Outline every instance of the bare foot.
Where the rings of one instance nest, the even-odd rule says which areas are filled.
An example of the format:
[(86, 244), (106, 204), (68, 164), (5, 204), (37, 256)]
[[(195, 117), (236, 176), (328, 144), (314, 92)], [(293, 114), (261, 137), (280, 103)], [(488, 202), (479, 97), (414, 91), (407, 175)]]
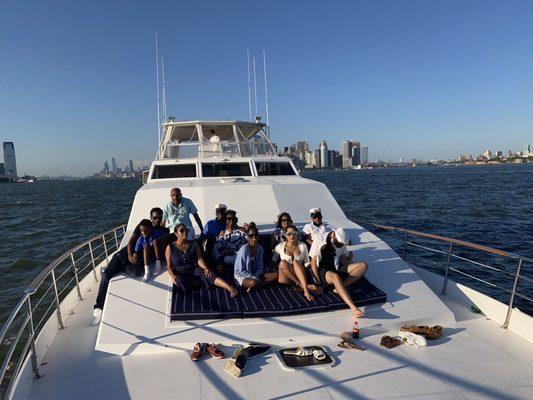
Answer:
[(317, 291), (317, 286), (314, 284), (308, 284), (307, 286), (308, 290), (313, 291)]
[(313, 301), (314, 300), (314, 296), (313, 296), (308, 292), (306, 293), (304, 293), (304, 297), (309, 301)]
[(231, 299), (232, 298), (236, 297), (239, 293), (237, 289), (233, 287), (231, 287), (229, 291), (230, 295)]
[(356, 318), (360, 318), (364, 316), (364, 312), (357, 308), (353, 309), (352, 310), (352, 311), (354, 315)]

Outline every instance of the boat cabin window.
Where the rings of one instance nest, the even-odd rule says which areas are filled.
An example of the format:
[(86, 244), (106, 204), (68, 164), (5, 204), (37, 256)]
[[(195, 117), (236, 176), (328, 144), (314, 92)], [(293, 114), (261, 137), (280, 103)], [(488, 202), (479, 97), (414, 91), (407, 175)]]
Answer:
[(156, 165), (155, 164), (151, 179), (183, 178), (187, 178), (196, 177), (196, 164), (175, 164), (173, 165)]
[(296, 175), (296, 174), (290, 163), (276, 162), (255, 162), (256, 168), (259, 176), (285, 175)]
[(202, 163), (202, 173), (203, 177), (225, 177), (246, 176), (250, 176), (252, 175), (249, 163)]

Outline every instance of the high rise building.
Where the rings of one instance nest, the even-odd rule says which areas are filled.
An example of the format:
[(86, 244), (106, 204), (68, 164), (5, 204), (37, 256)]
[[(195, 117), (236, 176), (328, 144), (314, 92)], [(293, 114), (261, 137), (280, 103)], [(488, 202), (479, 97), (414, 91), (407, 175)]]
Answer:
[(117, 163), (114, 157), (112, 159), (112, 173), (115, 174), (118, 172), (118, 168)]
[(4, 177), (5, 176), (5, 172), (4, 163), (0, 163), (0, 177)]
[(361, 144), (359, 141), (353, 140), (351, 141), (350, 141), (352, 148), (351, 147), (352, 155), (352, 165), (361, 165)]
[(316, 167), (315, 152), (307, 151), (306, 151), (305, 155), (306, 167), (309, 168), (314, 168)]
[(528, 145), (524, 145), (523, 154), (523, 155), (527, 157), (528, 156), (532, 156), (533, 154), (531, 151), (531, 147), (528, 143)]
[(104, 163), (104, 167), (102, 172), (103, 172), (104, 175), (108, 175), (109, 173), (109, 166), (108, 161), (105, 161)]
[(327, 142), (325, 141), (321, 141), (319, 146), (320, 154), (320, 167), (323, 168), (328, 168), (329, 164), (328, 149)]
[(320, 168), (321, 164), (321, 154), (320, 149), (316, 149), (315, 152), (315, 168)]
[(133, 165), (133, 161), (131, 160), (129, 160), (129, 172), (130, 174), (134, 173)]
[(17, 174), (16, 161), (15, 151), (13, 142), (4, 142), (3, 145), (4, 167), (4, 173), (9, 179), (14, 180), (17, 178)]
[(361, 164), (363, 165), (367, 165), (369, 161), (368, 156), (368, 147), (362, 147), (361, 150)]
[(351, 142), (346, 140), (341, 142), (341, 148), (342, 164), (342, 168), (351, 168), (351, 167), (353, 163), (352, 156), (352, 146)]
[(307, 141), (298, 141), (296, 144), (296, 153), (300, 158), (304, 158), (305, 154), (309, 149), (309, 145)]

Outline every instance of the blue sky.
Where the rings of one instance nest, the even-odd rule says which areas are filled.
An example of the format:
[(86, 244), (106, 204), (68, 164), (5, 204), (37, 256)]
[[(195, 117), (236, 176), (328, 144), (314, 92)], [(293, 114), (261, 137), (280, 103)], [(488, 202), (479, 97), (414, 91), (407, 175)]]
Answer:
[[(14, 140), (21, 173), (86, 175), (102, 168), (103, 162), (115, 155), (122, 167), (130, 160), (152, 160), (156, 144), (154, 40), (157, 31), (166, 66), (169, 114), (182, 119), (248, 119), (246, 46), (251, 46), (258, 58), (263, 47), (267, 52), (270, 112), (273, 139), (280, 147), (306, 138), (314, 149), (322, 138), (338, 149), (342, 139), (358, 139), (369, 147), (370, 159), (453, 157), (460, 153), (479, 153), (489, 148), (493, 150), (520, 150), (525, 143), (533, 143), (533, 2), (459, 1), (323, 1), (219, 2), (146, 2), (137, 4), (127, 1), (0, 1), (0, 141)], [(263, 85), (258, 85), (259, 102), (263, 111)]]

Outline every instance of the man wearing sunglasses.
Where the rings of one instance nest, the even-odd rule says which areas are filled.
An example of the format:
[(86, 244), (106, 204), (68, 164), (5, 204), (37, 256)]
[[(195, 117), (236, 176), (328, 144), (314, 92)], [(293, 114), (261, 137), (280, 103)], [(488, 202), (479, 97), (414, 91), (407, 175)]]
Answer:
[[(143, 257), (134, 250), (138, 239), (142, 236), (140, 224), (138, 224), (134, 230), (128, 242), (127, 246), (121, 249), (115, 253), (102, 273), (98, 292), (96, 302), (94, 306), (93, 315), (90, 325), (95, 326), (100, 323), (108, 287), (110, 280), (116, 275), (125, 271), (128, 265), (139, 266)], [(167, 232), (168, 234), (168, 229), (161, 226), (163, 211), (158, 207), (150, 209), (150, 218), (152, 225), (152, 235), (160, 238), (164, 237)], [(156, 270), (157, 268), (157, 260), (160, 260), (164, 253), (157, 249), (156, 258)], [(139, 269), (136, 273), (140, 273), (142, 271)]]
[(191, 213), (202, 232), (204, 228), (196, 207), (190, 199), (183, 197), (180, 188), (173, 188), (170, 193), (171, 201), (164, 206), (163, 211), (163, 226), (167, 227), (172, 233), (176, 226), (182, 223), (187, 227), (189, 234), (188, 240), (194, 240), (195, 234), (190, 218)]
[(311, 222), (307, 224), (303, 227), (303, 231), (307, 236), (306, 241), (310, 247), (316, 238), (324, 236), (326, 233), (335, 230), (328, 224), (322, 222), (322, 217), (321, 208), (316, 207), (309, 210), (311, 217)]

